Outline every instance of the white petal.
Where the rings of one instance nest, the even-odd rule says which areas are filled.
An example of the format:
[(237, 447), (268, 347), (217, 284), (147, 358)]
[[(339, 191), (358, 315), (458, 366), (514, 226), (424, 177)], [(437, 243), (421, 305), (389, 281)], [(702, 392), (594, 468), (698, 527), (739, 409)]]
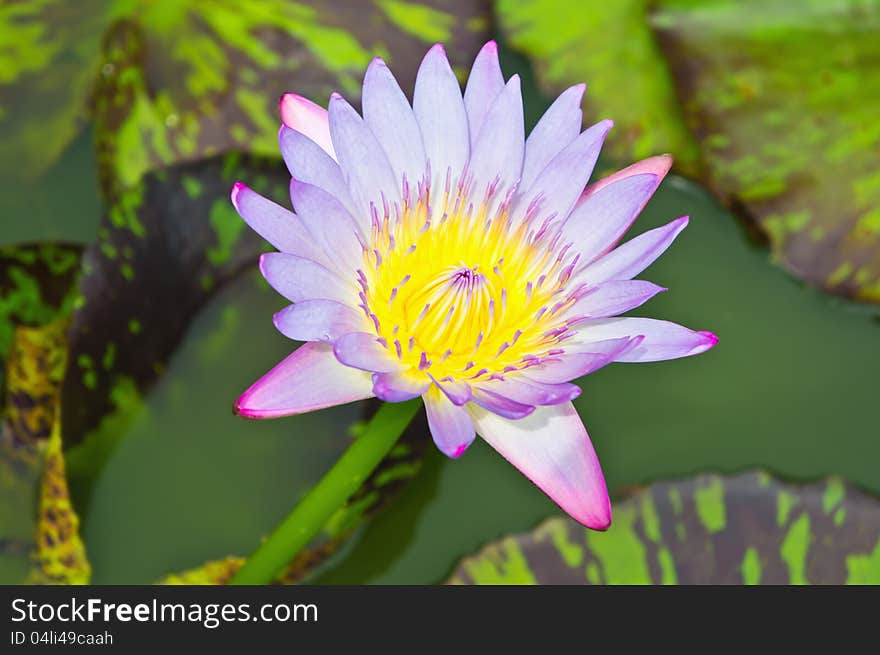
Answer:
[(411, 106), (388, 67), (381, 59), (375, 58), (368, 68), (364, 79), (362, 100), (364, 120), (382, 147), (388, 158), (398, 182), (402, 181), (405, 176), (411, 188), (415, 189), (417, 182), (423, 178), (426, 170), (426, 159), (420, 131)]
[(468, 160), (470, 150), (468, 122), (459, 84), (447, 59), (442, 44), (437, 44), (428, 51), (420, 66), (415, 84), (413, 107), (421, 132), (426, 155), (431, 169), (432, 185), (436, 193), (441, 193), (447, 181), (448, 172), (451, 185), (456, 183)]
[(603, 473), (588, 435), (573, 405), (569, 402), (549, 407), (540, 407), (528, 417), (513, 422), (478, 408), (474, 408), (472, 414), (477, 431), (486, 441), (548, 495), (572, 517), (589, 528), (605, 530), (611, 524), (611, 508)]
[(525, 155), (521, 186), (526, 189), (532, 184), (537, 176), (555, 156), (571, 143), (580, 133), (583, 120), (581, 106), (585, 85), (579, 84), (568, 89), (559, 96), (543, 115), (529, 135), (525, 147)]

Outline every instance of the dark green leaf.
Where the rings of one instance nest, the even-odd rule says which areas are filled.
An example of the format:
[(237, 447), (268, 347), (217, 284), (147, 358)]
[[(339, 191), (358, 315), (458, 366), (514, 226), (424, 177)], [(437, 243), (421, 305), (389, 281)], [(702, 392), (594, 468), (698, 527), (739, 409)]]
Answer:
[(790, 3), (777, 1), (710, 0), (699, 4), (669, 0), (652, 20), (675, 78), (689, 126), (698, 139), (711, 187), (723, 198), (738, 202), (769, 238), (775, 256), (795, 275), (831, 292), (864, 300), (880, 302), (880, 126), (876, 118), (880, 112), (880, 1), (863, 1)]
[(671, 78), (650, 31), (646, 18), (647, 0), (626, 0), (586, 3), (580, 0), (496, 0), (496, 9), (501, 27), (510, 46), (528, 55), (532, 62), (543, 90), (553, 96), (573, 84), (587, 82), (585, 119), (589, 124), (608, 117), (615, 121), (615, 127), (609, 135), (605, 151), (615, 159), (626, 162), (666, 152), (674, 152), (679, 170), (690, 172), (696, 171), (698, 153), (692, 137), (684, 125)]
[(586, 82), (590, 119), (609, 117), (617, 121), (606, 150), (620, 163), (667, 151), (675, 156), (677, 169), (707, 182), (720, 198), (756, 224), (769, 241), (775, 258), (799, 278), (833, 293), (867, 301), (880, 301), (880, 131), (874, 118), (880, 111), (880, 79), (875, 73), (880, 56), (880, 4), (877, 0), (791, 3), (783, 0), (631, 0), (590, 4), (588, 8), (576, 0), (497, 0), (501, 24), (512, 45), (531, 57), (543, 87), (554, 93), (573, 83)]
[(286, 91), (294, 91), (324, 104), (332, 91), (338, 91), (357, 101), (363, 72), (374, 55), (385, 55), (404, 87), (411, 89), (418, 63), (430, 42), (445, 40), (454, 63), (468, 64), (488, 34), (489, 3), (484, 0), (425, 3), (391, 0), (296, 3), (279, 0), (254, 3), (220, 0), (212, 2), (143, 3), (136, 13), (114, 24), (105, 38), (103, 76), (96, 92), (99, 149), (105, 189), (135, 184), (144, 172), (164, 165), (196, 159), (230, 149), (265, 155), (277, 153), (278, 97)]
[(760, 584), (880, 584), (880, 502), (837, 478), (806, 485), (785, 484), (760, 471), (729, 477), (705, 475), (686, 481), (656, 483), (615, 504), (613, 526), (605, 533), (589, 531), (570, 519), (550, 518), (532, 532), (505, 538), (461, 562), (450, 582), (469, 584)]
[[(83, 297), (71, 320), (69, 370), (63, 389), (63, 431), (66, 448), (82, 442), (108, 415), (115, 415), (120, 428), (126, 414), (138, 408), (139, 398), (160, 375), (196, 313), (220, 286), (252, 266), (265, 245), (244, 223), (231, 205), (228, 193), (235, 181), (246, 178), (254, 189), (286, 204), (288, 174), (279, 160), (247, 159), (232, 154), (203, 162), (178, 166), (146, 176), (141, 182), (123, 191), (101, 222), (98, 241), (87, 248), (83, 258), (84, 274), (79, 287)], [(91, 456), (91, 467), (100, 468), (100, 459)]]
[(37, 175), (46, 169), (72, 140), (85, 121), (87, 98), (99, 69), (101, 34), (112, 19), (112, 3), (102, 0), (10, 0), (0, 5), (0, 131), (5, 136), (0, 142), (0, 175), (24, 178)]

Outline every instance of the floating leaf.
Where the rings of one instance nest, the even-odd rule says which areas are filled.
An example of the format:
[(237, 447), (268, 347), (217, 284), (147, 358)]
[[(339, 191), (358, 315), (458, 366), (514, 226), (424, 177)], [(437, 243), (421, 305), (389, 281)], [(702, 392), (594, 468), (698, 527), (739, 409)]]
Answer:
[(99, 69), (101, 34), (113, 18), (112, 4), (103, 0), (10, 0), (0, 5), (0, 131), (5, 136), (0, 142), (0, 175), (21, 178), (35, 176), (44, 171), (73, 139), (85, 121), (88, 95)]
[(253, 265), (266, 244), (244, 224), (231, 205), (229, 191), (236, 180), (248, 179), (254, 188), (286, 204), (288, 174), (280, 161), (246, 158), (231, 154), (202, 162), (177, 166), (148, 176), (121, 194), (102, 220), (98, 240), (87, 248), (83, 256), (82, 300), (73, 315), (70, 333), (70, 368), (63, 390), (63, 433), (67, 449), (81, 442), (103, 421), (111, 419), (103, 435), (110, 440), (87, 457), (79, 457), (97, 471), (116, 438), (121, 435), (128, 415), (139, 406), (139, 399), (161, 373), (194, 316), (219, 287)]
[(0, 361), (3, 365), (0, 376), (0, 527), (0, 579), (19, 582), (27, 576), (40, 542), (37, 535), (39, 509), (35, 504), (48, 455), (49, 441), (58, 413), (58, 396), (66, 360), (66, 333), (69, 313), (75, 297), (75, 282), (79, 269), (80, 249), (75, 245), (47, 244), (0, 247)]
[(585, 4), (582, 0), (495, 0), (500, 25), (509, 45), (530, 57), (542, 88), (551, 96), (573, 84), (587, 82), (585, 119), (591, 123), (603, 118), (613, 118), (615, 126), (608, 138), (605, 152), (618, 161), (629, 161), (667, 152), (674, 152), (679, 170), (693, 173), (697, 167), (698, 153), (692, 137), (684, 124), (672, 80), (649, 28), (646, 17), (647, 0), (623, 0)]
[(880, 583), (880, 502), (835, 477), (805, 486), (781, 482), (762, 472), (752, 472), (730, 477), (704, 475), (685, 481), (656, 483), (615, 504), (613, 526), (605, 533), (589, 531), (570, 519), (550, 518), (530, 533), (508, 537), (463, 560), (450, 579), (452, 583), (503, 584), (875, 584)]
[(92, 572), (79, 531), (79, 518), (71, 503), (67, 480), (59, 422), (56, 417), (54, 429), (46, 447), (45, 459), (40, 487), (39, 515), (37, 520), (35, 566), (27, 582), (35, 584), (88, 584)]
[(674, 153), (677, 169), (708, 183), (718, 196), (756, 224), (769, 241), (775, 258), (798, 277), (829, 292), (867, 301), (880, 302), (880, 128), (874, 118), (880, 111), (880, 78), (874, 73), (880, 53), (880, 4), (877, 0), (791, 3), (783, 0), (658, 0), (633, 0), (585, 5), (574, 0), (497, 0), (501, 25), (513, 46), (531, 57), (543, 87), (553, 92), (580, 81), (588, 82), (587, 101), (593, 118), (609, 116), (616, 121), (607, 152), (622, 163), (665, 151)]
[(95, 94), (100, 158), (106, 184), (108, 174), (124, 185), (135, 184), (144, 172), (168, 164), (189, 161), (231, 149), (265, 155), (277, 153), (278, 97), (290, 89), (324, 103), (332, 91), (340, 91), (355, 99), (359, 96), (362, 73), (374, 55), (384, 55), (395, 68), (405, 88), (410, 88), (427, 41), (444, 40), (455, 63), (469, 63), (488, 34), (489, 3), (484, 0), (427, 3), (387, 0), (353, 5), (347, 2), (294, 3), (280, 0), (252, 3), (223, 0), (207, 3), (192, 0), (174, 3), (141, 3), (137, 11), (112, 26), (105, 39), (103, 76)]
[(70, 244), (43, 243), (6, 246), (0, 247), (0, 361), (4, 358), (12, 344), (15, 327), (19, 325), (34, 327), (47, 324), (70, 311), (75, 297), (73, 290), (75, 281), (79, 273), (81, 247)]
[(880, 53), (880, 1), (804, 2), (713, 0), (701, 3), (669, 2), (652, 19), (673, 72), (689, 125), (699, 141), (710, 184), (722, 198), (735, 198), (768, 236), (775, 256), (795, 275), (832, 293), (880, 302), (880, 97), (880, 77), (876, 74)]
[(88, 96), (99, 81), (95, 99), (98, 113), (112, 133), (99, 135), (107, 156), (125, 181), (133, 184), (140, 174), (158, 165), (196, 159), (230, 149), (266, 154), (276, 150), (277, 96), (295, 86), (302, 94), (324, 99), (335, 89), (357, 96), (360, 76), (374, 54), (386, 55), (409, 86), (426, 43), (444, 40), (455, 63), (469, 62), (489, 32), (489, 2), (485, 0), (426, 1), (382, 0), (366, 3), (271, 0), (243, 4), (234, 0), (159, 2), (147, 0), (35, 0), (13, 0), (0, 7), (0, 126), (7, 137), (0, 145), (1, 173), (33, 177), (41, 172), (59, 156), (85, 122)]
[[(47, 325), (36, 327), (16, 326), (7, 362), (5, 400), (0, 427), (0, 519), (0, 571), (4, 580), (43, 583), (84, 583), (88, 581), (90, 570), (78, 529), (78, 518), (70, 503), (58, 424), (60, 387), (65, 368), (67, 319), (63, 317)], [(34, 499), (38, 494), (40, 503), (34, 508)]]

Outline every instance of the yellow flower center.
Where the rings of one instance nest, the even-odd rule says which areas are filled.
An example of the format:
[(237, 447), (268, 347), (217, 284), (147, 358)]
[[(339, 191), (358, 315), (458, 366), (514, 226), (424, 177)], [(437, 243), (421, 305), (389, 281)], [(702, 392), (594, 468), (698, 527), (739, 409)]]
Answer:
[(460, 186), (443, 193), (439, 207), (431, 207), (429, 191), (421, 188), (415, 200), (405, 200), (402, 206), (373, 212), (372, 231), (364, 250), (365, 266), (359, 273), (363, 305), (384, 345), (407, 367), (424, 371), (437, 379), (464, 379), (501, 374), (538, 363), (541, 358), (558, 354), (561, 342), (569, 335), (561, 313), (573, 303), (578, 291), (566, 288), (576, 258), (562, 242), (552, 217), (541, 224), (533, 210), (520, 220), (512, 221), (508, 199), (495, 198), (491, 189), (479, 206), (469, 201), (467, 189)]

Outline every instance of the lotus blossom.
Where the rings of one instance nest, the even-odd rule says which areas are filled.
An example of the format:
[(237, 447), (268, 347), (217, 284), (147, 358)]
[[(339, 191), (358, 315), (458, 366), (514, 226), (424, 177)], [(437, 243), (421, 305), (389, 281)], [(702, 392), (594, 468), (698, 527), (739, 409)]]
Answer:
[(714, 346), (718, 338), (667, 321), (619, 316), (666, 289), (635, 277), (661, 255), (689, 222), (686, 216), (618, 245), (671, 166), (668, 155), (650, 158), (587, 186), (611, 121), (604, 120), (581, 132), (583, 84), (569, 88), (555, 100), (526, 139), (519, 76), (503, 79), (495, 42), (488, 42), (476, 57), (463, 95), (441, 44), (429, 49), (418, 71), (411, 105), (383, 60), (374, 59), (364, 74), (361, 115), (337, 93), (330, 96), (328, 111), (293, 93), (281, 98), (280, 150), (292, 177), (290, 191), (295, 214), (237, 182), (231, 198), (242, 219), (279, 251), (262, 255), (259, 268), (270, 285), (292, 303), (273, 317), (276, 328), (290, 339), (306, 342), (249, 388), (236, 402), (235, 412), (249, 418), (274, 418), (374, 397), (391, 403), (422, 397), (433, 441), (445, 455), (459, 458), (478, 434), (574, 518), (592, 529), (606, 529), (611, 521), (610, 500), (597, 456), (572, 402), (581, 390), (571, 382), (612, 362), (649, 362), (699, 354)]

